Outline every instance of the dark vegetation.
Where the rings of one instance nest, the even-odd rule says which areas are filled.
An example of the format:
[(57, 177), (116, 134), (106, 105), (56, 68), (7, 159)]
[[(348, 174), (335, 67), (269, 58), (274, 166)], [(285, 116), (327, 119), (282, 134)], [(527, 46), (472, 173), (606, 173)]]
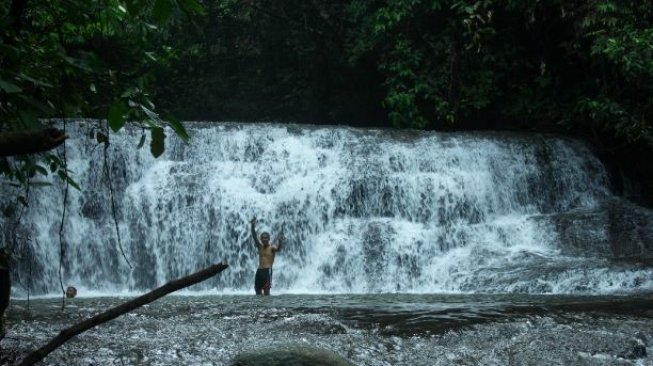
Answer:
[(186, 120), (290, 121), (302, 123), (453, 130), (490, 129), (565, 133), (589, 140), (613, 170), (616, 190), (625, 188), (624, 177), (640, 186), (629, 193), (642, 202), (653, 203), (653, 165), (649, 164), (653, 143), (653, 8), (644, 0), (622, 2), (601, 0), (528, 2), (522, 1), (379, 1), (361, 0), (326, 2), (314, 0), (303, 2), (254, 0), (205, 2), (207, 15), (192, 24), (178, 22), (164, 38), (172, 44), (171, 62), (157, 69), (154, 83), (157, 102), (177, 116)]

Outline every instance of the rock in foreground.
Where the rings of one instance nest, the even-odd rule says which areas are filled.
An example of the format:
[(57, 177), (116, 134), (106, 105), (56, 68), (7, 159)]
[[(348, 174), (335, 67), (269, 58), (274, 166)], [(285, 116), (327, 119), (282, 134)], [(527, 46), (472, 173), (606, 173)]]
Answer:
[(255, 351), (246, 352), (241, 354), (234, 359), (232, 366), (332, 366), (355, 366), (353, 364), (336, 353), (332, 351), (300, 344), (285, 345), (272, 347)]

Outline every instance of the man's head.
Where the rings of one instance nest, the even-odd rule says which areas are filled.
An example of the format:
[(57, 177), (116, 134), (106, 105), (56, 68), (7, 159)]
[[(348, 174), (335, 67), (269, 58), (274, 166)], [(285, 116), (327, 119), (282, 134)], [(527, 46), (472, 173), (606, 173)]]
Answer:
[(267, 247), (269, 244), (270, 238), (270, 234), (267, 232), (263, 232), (260, 236), (261, 242), (263, 246)]

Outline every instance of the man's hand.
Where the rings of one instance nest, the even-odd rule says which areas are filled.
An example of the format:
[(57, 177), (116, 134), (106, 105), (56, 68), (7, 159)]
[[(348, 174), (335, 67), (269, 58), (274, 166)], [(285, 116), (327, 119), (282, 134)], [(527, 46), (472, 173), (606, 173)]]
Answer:
[(282, 249), (284, 245), (286, 239), (282, 232), (275, 238), (276, 244), (277, 242), (276, 250), (278, 251)]
[(250, 222), (252, 226), (255, 226), (257, 221), (256, 217), (254, 216)]

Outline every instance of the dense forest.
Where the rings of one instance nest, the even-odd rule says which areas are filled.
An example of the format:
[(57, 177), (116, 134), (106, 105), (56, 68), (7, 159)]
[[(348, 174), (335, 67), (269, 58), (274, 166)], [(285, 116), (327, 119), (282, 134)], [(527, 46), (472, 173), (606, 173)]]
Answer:
[[(288, 2), (284, 1), (107, 0), (79, 1), (14, 0), (0, 5), (0, 128), (4, 133), (37, 127), (45, 117), (92, 117), (106, 119), (114, 132), (128, 122), (139, 124), (151, 137), (150, 147), (156, 156), (164, 150), (163, 127), (170, 126), (183, 138), (187, 138), (180, 120), (211, 120), (268, 121), (443, 130), (491, 129), (566, 133), (587, 139), (617, 172), (640, 182), (639, 194), (644, 202), (653, 202), (653, 170), (648, 162), (653, 144), (653, 10), (648, 1), (506, 1), (410, 0), (388, 1), (369, 0)], [(22, 168), (2, 162), (2, 173), (21, 182), (48, 169), (27, 158)], [(67, 170), (57, 156), (47, 154), (46, 166), (68, 180)], [(100, 143), (109, 144), (108, 128), (93, 136)]]

